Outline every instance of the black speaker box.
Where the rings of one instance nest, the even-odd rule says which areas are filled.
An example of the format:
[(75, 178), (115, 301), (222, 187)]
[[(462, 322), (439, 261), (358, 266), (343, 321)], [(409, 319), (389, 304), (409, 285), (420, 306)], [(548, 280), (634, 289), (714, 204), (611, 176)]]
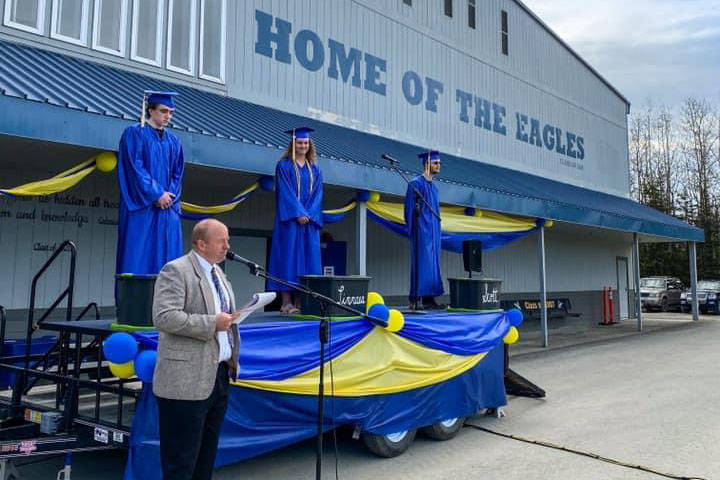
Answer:
[(465, 271), (470, 272), (482, 272), (482, 242), (475, 240), (468, 240), (463, 242), (463, 260)]
[(137, 326), (153, 326), (152, 317), (152, 308), (154, 292), (154, 286), (157, 275), (143, 274), (117, 274), (116, 279), (117, 322), (121, 324)]

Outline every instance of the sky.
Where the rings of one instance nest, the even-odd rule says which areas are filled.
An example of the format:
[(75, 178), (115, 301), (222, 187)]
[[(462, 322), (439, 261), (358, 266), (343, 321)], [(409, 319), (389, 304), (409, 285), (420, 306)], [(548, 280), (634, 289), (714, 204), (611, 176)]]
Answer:
[(689, 96), (705, 98), (715, 105), (720, 105), (720, 0), (522, 0), (530, 9), (631, 102), (633, 111), (650, 104), (654, 106), (665, 105), (674, 110)]

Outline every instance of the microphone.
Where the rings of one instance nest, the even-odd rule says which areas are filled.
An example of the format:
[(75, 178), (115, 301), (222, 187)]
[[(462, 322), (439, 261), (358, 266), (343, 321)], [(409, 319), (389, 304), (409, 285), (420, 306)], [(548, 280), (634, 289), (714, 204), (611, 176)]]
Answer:
[(239, 262), (244, 264), (250, 268), (251, 273), (255, 274), (259, 271), (261, 271), (264, 269), (256, 263), (242, 257), (229, 250), (226, 254), (226, 259), (229, 260)]
[(385, 154), (381, 154), (381, 158), (387, 161), (388, 161), (392, 164), (394, 164), (398, 163), (398, 160), (389, 155)]

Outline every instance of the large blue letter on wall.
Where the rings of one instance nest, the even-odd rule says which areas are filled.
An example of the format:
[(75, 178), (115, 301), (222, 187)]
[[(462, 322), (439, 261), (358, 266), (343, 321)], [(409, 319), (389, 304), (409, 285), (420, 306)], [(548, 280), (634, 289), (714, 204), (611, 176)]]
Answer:
[(426, 76), (427, 98), (425, 104), (425, 108), (430, 111), (437, 112), (437, 100), (439, 94), (443, 93), (444, 88), (443, 83)]
[(366, 70), (364, 88), (384, 96), (386, 95), (386, 84), (380, 81), (380, 72), (386, 72), (386, 60), (379, 58), (365, 52), (364, 58), (366, 63)]
[(405, 98), (411, 105), (417, 105), (421, 102), (424, 95), (423, 87), (421, 79), (417, 73), (409, 69), (403, 76), (402, 81), (402, 87)]
[[(328, 76), (337, 80), (340, 72), (343, 82), (347, 83), (349, 77), (352, 69), (353, 74), (351, 84), (356, 87), (361, 87), (361, 82), (360, 65), (362, 57), (362, 53), (357, 48), (351, 48), (347, 56), (345, 53), (345, 48), (344, 44), (329, 38), (330, 62), (329, 60)], [(338, 73), (338, 62), (340, 67)]]
[(275, 19), (276, 32), (272, 32), (273, 16), (261, 11), (255, 10), (255, 16), (257, 27), (257, 40), (255, 44), (255, 52), (273, 59), (273, 54), (272, 43), (276, 43), (275, 54), (275, 60), (289, 64), (291, 63), (291, 57), (289, 51), (289, 39), (292, 28), (291, 23), (278, 18)]
[[(316, 71), (320, 69), (324, 62), (324, 48), (321, 40), (315, 32), (306, 29), (301, 31), (296, 35), (294, 43), (295, 55), (301, 65), (306, 69), (310, 71)], [(312, 44), (312, 58), (308, 53), (308, 44)]]

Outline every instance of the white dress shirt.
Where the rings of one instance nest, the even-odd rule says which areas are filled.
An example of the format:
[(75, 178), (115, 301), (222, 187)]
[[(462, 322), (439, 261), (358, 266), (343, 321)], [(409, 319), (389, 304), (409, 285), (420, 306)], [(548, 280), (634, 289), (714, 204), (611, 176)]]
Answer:
[[(220, 269), (217, 265), (211, 264), (205, 259), (194, 251), (193, 252), (200, 266), (204, 272), (207, 280), (210, 285), (214, 301), (215, 311), (210, 313), (216, 314), (221, 311), (221, 304), (219, 296), (212, 278), (212, 268)], [(219, 362), (227, 360), (231, 358), (232, 352), (227, 331), (218, 331), (216, 335), (219, 347)], [(224, 283), (218, 273), (219, 284), (228, 303), (228, 307), (230, 307), (230, 297)]]

